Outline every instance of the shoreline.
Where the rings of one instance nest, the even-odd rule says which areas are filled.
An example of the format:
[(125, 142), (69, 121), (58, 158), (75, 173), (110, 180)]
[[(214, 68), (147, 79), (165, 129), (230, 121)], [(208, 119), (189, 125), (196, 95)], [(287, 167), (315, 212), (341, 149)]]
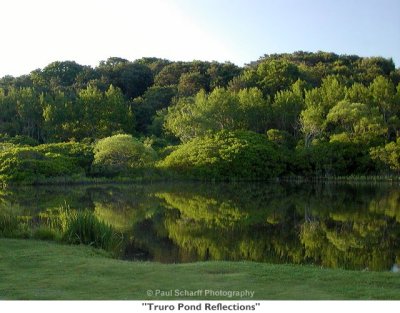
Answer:
[[(384, 272), (354, 271), (339, 269), (331, 269), (308, 265), (270, 264), (266, 263), (214, 261), (178, 264), (165, 264), (149, 262), (130, 262), (109, 258), (103, 251), (83, 246), (68, 246), (42, 241), (19, 239), (0, 239), (0, 272), (2, 276), (0, 283), (0, 293), (3, 300), (116, 300), (120, 299), (131, 300), (276, 300), (368, 300), (372, 299), (389, 300), (400, 300), (400, 282), (398, 273)], [(244, 298), (238, 294), (228, 298), (221, 295), (201, 297), (193, 293), (185, 295), (180, 294), (148, 295), (147, 290), (167, 291), (176, 289), (189, 291), (202, 290), (249, 290), (254, 292), (252, 298), (248, 292)]]

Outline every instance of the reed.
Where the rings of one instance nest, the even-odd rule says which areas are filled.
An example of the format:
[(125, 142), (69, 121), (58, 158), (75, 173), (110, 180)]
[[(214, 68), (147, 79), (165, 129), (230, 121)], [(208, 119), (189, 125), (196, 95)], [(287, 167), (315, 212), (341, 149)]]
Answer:
[(7, 213), (3, 212), (1, 213), (0, 214), (0, 235), (3, 237), (11, 237), (19, 225), (19, 222), (17, 216)]
[(110, 251), (115, 251), (119, 245), (119, 240), (118, 236), (110, 225), (100, 220), (91, 212), (87, 210), (81, 211), (64, 210), (61, 215), (62, 239), (65, 242), (71, 244), (83, 244)]

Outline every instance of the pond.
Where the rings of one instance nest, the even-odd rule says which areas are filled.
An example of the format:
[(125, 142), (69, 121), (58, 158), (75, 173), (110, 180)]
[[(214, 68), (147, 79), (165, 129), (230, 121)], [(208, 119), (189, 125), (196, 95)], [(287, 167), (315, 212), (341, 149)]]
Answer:
[(341, 184), (329, 183), (213, 184), (191, 183), (184, 182), (131, 185), (89, 185), (68, 187), (58, 186), (23, 187), (0, 190), (0, 210), (12, 210), (20, 216), (34, 217), (49, 210), (65, 206), (79, 210), (88, 209), (94, 212), (97, 218), (107, 222), (116, 230), (124, 234), (124, 245), (120, 257), (131, 260), (147, 260), (168, 263), (190, 262), (212, 260), (246, 260), (275, 263), (312, 264), (333, 268), (387, 271), (395, 264), (400, 262), (400, 189), (398, 184)]

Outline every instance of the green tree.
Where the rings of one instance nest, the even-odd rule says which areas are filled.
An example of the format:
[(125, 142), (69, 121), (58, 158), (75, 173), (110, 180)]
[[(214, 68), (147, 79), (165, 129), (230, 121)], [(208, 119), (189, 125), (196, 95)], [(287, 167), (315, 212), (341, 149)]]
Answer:
[(104, 99), (105, 103), (104, 105), (105, 111), (102, 117), (101, 122), (101, 129), (104, 129), (104, 135), (110, 135), (114, 132), (120, 131), (129, 133), (133, 131), (135, 124), (135, 122), (133, 114), (128, 106), (126, 101), (120, 89), (113, 87), (111, 84), (109, 88), (104, 95)]
[(381, 111), (384, 116), (384, 119), (386, 122), (388, 115), (393, 112), (394, 108), (393, 109), (395, 94), (395, 88), (392, 82), (383, 76), (379, 76), (373, 81), (369, 87), (371, 93), (373, 98), (374, 104), (379, 107)]
[(324, 129), (325, 111), (322, 105), (322, 95), (318, 89), (313, 89), (306, 92), (305, 95), (305, 109), (301, 112), (300, 117), (300, 124), (301, 130), (304, 135), (304, 142), (306, 147), (309, 147), (313, 139), (314, 139), (321, 135)]
[(256, 68), (250, 68), (243, 72), (243, 76), (249, 87), (257, 87), (262, 91), (265, 96), (269, 95), (273, 96), (277, 91), (282, 90), (288, 89), (291, 85), (299, 79), (299, 72), (298, 67), (294, 64), (285, 60), (265, 60), (258, 64)]
[(206, 94), (205, 91), (201, 91), (196, 95), (194, 99), (180, 99), (176, 105), (169, 107), (165, 122), (166, 129), (185, 142), (197, 136), (203, 135), (209, 132), (213, 132), (221, 130), (234, 130), (243, 129), (261, 132), (264, 133), (268, 126), (269, 116), (270, 111), (268, 102), (264, 100), (262, 93), (256, 88), (241, 90), (236, 93), (223, 88), (215, 88), (210, 94)]
[(31, 73), (31, 78), (35, 87), (41, 90), (46, 92), (51, 91), (65, 91), (72, 88), (77, 81), (77, 79), (85, 70), (89, 70), (89, 68), (81, 65), (73, 61), (57, 61), (51, 63), (41, 70), (40, 69), (36, 70)]
[(190, 71), (190, 67), (187, 63), (181, 62), (175, 62), (170, 64), (169, 64), (162, 69), (154, 78), (154, 82), (156, 86), (164, 86), (177, 85), (182, 74)]
[(10, 96), (16, 104), (16, 112), (18, 121), (20, 125), (20, 134), (28, 136), (38, 140), (42, 140), (42, 128), (43, 120), (42, 116), (43, 110), (41, 98), (37, 92), (32, 88), (27, 88), (15, 89), (10, 92)]
[(345, 100), (346, 100), (353, 103), (363, 103), (367, 104), (371, 106), (372, 104), (372, 96), (369, 89), (365, 86), (362, 84), (358, 83), (354, 83), (351, 87), (346, 90)]
[(113, 176), (118, 175), (132, 175), (140, 169), (145, 170), (153, 165), (157, 157), (155, 152), (152, 148), (145, 145), (130, 135), (124, 134), (119, 134), (99, 140), (95, 145), (94, 150), (93, 173), (97, 175)]
[(238, 122), (238, 129), (250, 130), (256, 132), (260, 133), (264, 133), (269, 127), (271, 123), (272, 115), (271, 111), (271, 106), (268, 97), (266, 100), (263, 96), (262, 92), (257, 88), (240, 89), (235, 95), (238, 99), (239, 110), (235, 118)]
[(43, 111), (43, 116), (44, 122), (43, 126), (44, 132), (44, 141), (66, 141), (74, 137), (74, 131), (73, 126), (74, 118), (78, 116), (78, 114), (74, 115), (74, 105), (73, 100), (68, 99), (63, 92), (57, 91), (59, 92), (55, 92), (53, 97), (49, 95), (42, 95)]
[(304, 100), (301, 91), (297, 90), (285, 90), (283, 91), (279, 91), (275, 94), (274, 101), (272, 104), (273, 113), (274, 125), (278, 129), (286, 131), (296, 136), (299, 126), (299, 121), (300, 113), (304, 107)]
[(16, 136), (14, 135), (20, 134), (20, 126), (17, 119), (17, 104), (13, 95), (15, 94), (14, 87), (11, 92), (7, 93), (4, 89), (0, 89), (0, 133), (7, 134), (11, 136)]
[(203, 89), (199, 92), (194, 99), (180, 99), (177, 104), (168, 108), (168, 113), (165, 122), (166, 129), (184, 142), (185, 142), (195, 137), (203, 135), (210, 131), (215, 131), (223, 129), (235, 129), (235, 119), (239, 110), (238, 100), (233, 94), (222, 88), (217, 88), (208, 96)]
[(229, 82), (235, 77), (241, 73), (241, 69), (233, 63), (227, 62), (224, 63), (212, 62), (206, 73), (209, 78), (210, 91), (217, 87), (227, 87)]
[(133, 110), (136, 120), (136, 131), (147, 134), (152, 121), (155, 116), (157, 111), (166, 108), (171, 104), (173, 99), (177, 93), (177, 88), (172, 86), (163, 87), (157, 86), (153, 86), (148, 88), (142, 97), (139, 97), (133, 100), (131, 104), (132, 112)]
[(396, 98), (395, 96), (396, 92), (395, 87), (391, 81), (381, 75), (374, 79), (374, 80), (369, 87), (372, 96), (373, 104), (378, 107), (383, 117), (384, 122), (389, 125), (389, 130), (388, 137), (394, 137), (396, 134), (399, 127), (399, 121), (396, 115), (400, 112), (396, 104)]
[(326, 111), (330, 109), (334, 106), (340, 101), (344, 99), (345, 95), (345, 88), (344, 86), (336, 76), (328, 76), (322, 80), (322, 83), (320, 89), (322, 97), (322, 104), (325, 110)]
[(142, 64), (147, 66), (148, 67), (149, 67), (152, 72), (154, 78), (165, 66), (166, 66), (172, 63), (172, 62), (166, 59), (162, 59), (154, 57), (144, 57), (140, 59), (137, 59), (134, 63)]
[(391, 142), (383, 146), (372, 148), (370, 152), (372, 159), (376, 161), (383, 170), (391, 169), (399, 173), (400, 169), (400, 138), (398, 138), (396, 142)]
[(336, 132), (343, 132), (352, 140), (361, 140), (365, 143), (370, 144), (377, 141), (379, 142), (379, 138), (383, 139), (388, 129), (384, 126), (383, 119), (377, 108), (371, 108), (367, 105), (362, 103), (351, 103), (345, 100), (340, 102), (329, 111), (326, 121), (336, 127)]
[(77, 105), (78, 104), (77, 110), (78, 109), (75, 113), (77, 118), (74, 124), (74, 133), (76, 134), (76, 138), (81, 139), (88, 137), (89, 138), (98, 138), (103, 136), (105, 131), (103, 121), (104, 113), (106, 109), (105, 104), (103, 93), (97, 88), (90, 84), (86, 89), (81, 90), (78, 95)]
[(142, 95), (146, 90), (149, 87), (153, 84), (153, 75), (149, 67), (143, 64), (130, 62), (124, 59), (113, 57), (101, 62), (97, 69), (101, 74), (106, 83), (106, 86), (112, 85), (121, 89), (124, 95), (128, 98), (134, 98)]
[(208, 90), (207, 82), (205, 77), (199, 72), (190, 72), (186, 73), (183, 73), (180, 77), (179, 82), (177, 87), (179, 96), (184, 97), (193, 96), (201, 90), (201, 89)]

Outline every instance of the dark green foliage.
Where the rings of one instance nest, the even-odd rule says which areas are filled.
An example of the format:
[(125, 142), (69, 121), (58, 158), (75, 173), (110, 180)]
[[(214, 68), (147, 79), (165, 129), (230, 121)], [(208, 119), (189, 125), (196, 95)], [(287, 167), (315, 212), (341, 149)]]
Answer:
[(17, 237), (18, 235), (19, 226), (20, 224), (17, 215), (11, 213), (5, 212), (0, 212), (0, 237)]
[(32, 237), (33, 239), (51, 241), (55, 241), (59, 239), (58, 237), (59, 235), (56, 230), (46, 226), (40, 226), (32, 231)]
[(103, 79), (106, 83), (106, 85), (112, 85), (121, 89), (127, 98), (134, 98), (142, 95), (148, 87), (150, 87), (153, 83), (153, 74), (149, 67), (143, 64), (130, 62), (124, 59), (113, 57), (106, 60), (102, 61), (97, 69), (101, 74)]
[(31, 137), (20, 135), (14, 136), (16, 137), (11, 137), (7, 135), (1, 135), (0, 133), (0, 143), (8, 143), (16, 145), (27, 146), (35, 146), (39, 145), (39, 142)]
[(375, 165), (370, 156), (369, 153), (364, 144), (360, 143), (346, 142), (336, 142), (316, 142), (308, 148), (301, 147), (297, 149), (295, 157), (291, 159), (294, 166), (294, 172), (301, 175), (323, 177), (354, 175), (367, 175), (375, 172)]
[(262, 90), (265, 95), (274, 95), (278, 91), (287, 89), (295, 82), (300, 78), (299, 68), (294, 64), (286, 61), (274, 61), (266, 61), (259, 64), (254, 74), (257, 80), (255, 85)]
[(266, 134), (269, 141), (276, 143), (279, 146), (289, 148), (293, 148), (293, 147), (295, 143), (294, 138), (287, 132), (283, 130), (273, 129), (269, 129)]
[(157, 86), (152, 86), (146, 91), (142, 97), (137, 98), (132, 101), (132, 110), (134, 113), (136, 121), (136, 131), (143, 133), (148, 133), (153, 119), (156, 117), (156, 112), (163, 109), (167, 108), (171, 104), (172, 100), (177, 94), (177, 88), (172, 86), (163, 87)]
[(179, 96), (184, 97), (193, 96), (198, 92), (203, 89), (206, 90), (208, 89), (207, 82), (205, 76), (203, 75), (198, 72), (188, 72), (190, 73), (185, 73), (181, 75), (179, 80), (178, 89)]
[(182, 175), (187, 175), (198, 179), (237, 180), (262, 180), (272, 178), (282, 174), (284, 165), (283, 156), (278, 147), (263, 136), (249, 131), (239, 131), (233, 132), (221, 131), (212, 135), (207, 135), (203, 137), (194, 139), (180, 146), (170, 154), (159, 164), (160, 168), (167, 169)]
[(154, 82), (156, 86), (164, 86), (177, 85), (179, 82), (181, 75), (190, 71), (192, 66), (188, 63), (182, 62), (175, 62), (170, 64), (169, 64), (162, 69), (155, 77)]
[(67, 87), (73, 87), (77, 81), (78, 77), (83, 77), (83, 73), (88, 67), (80, 65), (73, 61), (67, 61), (61, 62), (57, 61), (48, 65), (42, 70), (36, 70), (31, 73), (32, 80), (34, 85), (44, 91), (55, 90), (67, 90)]

